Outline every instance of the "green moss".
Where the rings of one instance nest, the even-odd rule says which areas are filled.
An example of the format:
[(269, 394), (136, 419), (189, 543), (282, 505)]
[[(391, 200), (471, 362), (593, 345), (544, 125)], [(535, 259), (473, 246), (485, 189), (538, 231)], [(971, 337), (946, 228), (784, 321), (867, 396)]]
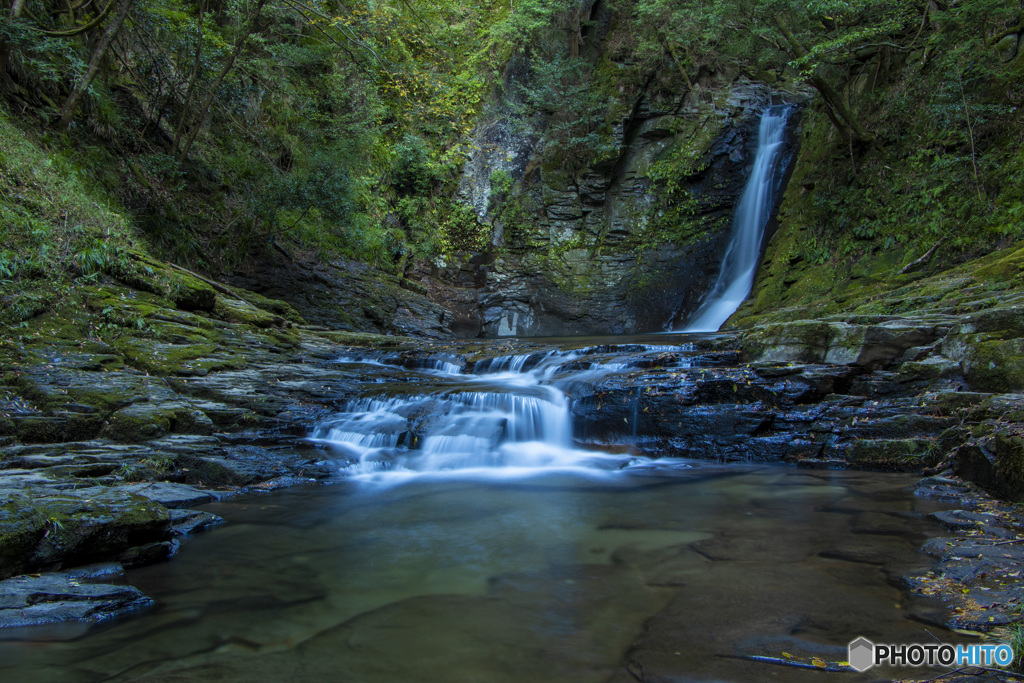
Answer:
[(68, 495), (29, 496), (16, 493), (0, 506), (0, 579), (27, 571), (63, 565), (72, 565), (115, 558), (126, 549), (138, 544), (164, 539), (169, 522), (169, 514), (164, 507), (146, 498), (114, 489), (94, 487)]
[(113, 341), (113, 345), (131, 366), (149, 373), (159, 375), (202, 375), (214, 370), (239, 369), (246, 367), (247, 363), (243, 355), (230, 356), (218, 353), (219, 345), (212, 343), (196, 343), (184, 345), (175, 345), (137, 337), (124, 337)]
[(850, 465), (858, 468), (913, 472), (935, 465), (941, 460), (942, 454), (933, 441), (914, 439), (871, 440), (865, 439), (852, 442), (846, 449), (845, 458)]
[(26, 496), (14, 495), (0, 505), (0, 580), (22, 573), (31, 567), (29, 559), (40, 538), (45, 534), (46, 517), (33, 507)]
[(26, 443), (52, 443), (71, 442), (92, 439), (98, 434), (102, 425), (101, 418), (97, 416), (74, 413), (58, 413), (53, 415), (28, 415), (19, 417), (14, 423), (16, 436), (19, 440)]
[(173, 424), (177, 418), (177, 410), (173, 407), (143, 403), (128, 406), (113, 413), (107, 420), (101, 434), (105, 438), (124, 443), (137, 443), (159, 438), (170, 432)]
[(409, 337), (383, 335), (371, 333), (328, 330), (308, 330), (303, 333), (327, 339), (341, 346), (347, 346), (367, 348), (393, 347), (402, 344), (416, 344), (419, 340)]
[(222, 296), (217, 298), (213, 311), (218, 317), (229, 322), (252, 325), (256, 327), (263, 328), (286, 324), (284, 319), (279, 316), (256, 307), (249, 303)]
[(997, 340), (980, 336), (966, 337), (966, 353), (961, 362), (965, 370), (964, 375), (973, 390), (986, 391), (1001, 393), (1024, 391), (1024, 339)]

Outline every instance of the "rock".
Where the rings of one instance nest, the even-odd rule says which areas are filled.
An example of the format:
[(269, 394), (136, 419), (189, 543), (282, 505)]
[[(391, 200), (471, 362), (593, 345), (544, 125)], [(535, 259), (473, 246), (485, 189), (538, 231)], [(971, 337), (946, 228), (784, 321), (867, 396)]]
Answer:
[(842, 449), (845, 460), (856, 467), (892, 471), (917, 471), (936, 464), (943, 456), (933, 446), (932, 441), (916, 439), (860, 439), (850, 443)]
[(890, 321), (874, 325), (856, 325), (843, 322), (809, 321), (765, 325), (754, 328), (744, 339), (744, 349), (751, 359), (758, 362), (779, 362), (824, 363), (839, 365), (854, 365), (876, 369), (900, 358), (909, 349), (937, 341), (946, 330), (940, 326), (915, 324), (912, 320)]
[(187, 485), (165, 482), (150, 482), (130, 485), (119, 487), (121, 489), (156, 502), (164, 507), (172, 509), (188, 507), (214, 501), (218, 498), (218, 494), (211, 492), (203, 491)]
[(37, 492), (30, 498), (23, 494), (14, 494), (0, 509), (0, 576), (6, 577), (26, 571), (100, 561), (117, 557), (129, 547), (166, 539), (170, 520), (166, 509), (161, 505), (123, 489), (94, 486), (53, 492)]
[(1014, 431), (1012, 427), (1006, 428), (1000, 427), (993, 434), (974, 440), (956, 449), (954, 461), (957, 474), (978, 484), (994, 494), (1011, 501), (1024, 501), (1024, 437)]
[(180, 271), (174, 271), (170, 295), (171, 300), (181, 309), (185, 311), (195, 311), (210, 312), (214, 310), (217, 298), (217, 293), (211, 286), (195, 277)]
[(252, 325), (260, 328), (277, 327), (284, 327), (288, 323), (284, 318), (256, 307), (244, 301), (224, 296), (219, 296), (213, 310), (216, 315), (222, 319), (234, 323), (240, 323)]
[(172, 407), (167, 407), (162, 404), (140, 403), (131, 405), (116, 412), (109, 418), (103, 430), (102, 435), (107, 438), (124, 443), (137, 443), (161, 437), (169, 432), (176, 416), (176, 410)]
[(224, 523), (223, 518), (208, 512), (183, 509), (169, 509), (171, 523), (170, 530), (171, 534), (178, 536), (188, 535)]
[(61, 572), (35, 576), (20, 576), (0, 581), (0, 628), (34, 626), (71, 621), (98, 621), (127, 613), (151, 605), (153, 601), (133, 586), (103, 583), (87, 583), (92, 578), (107, 578), (113, 572), (113, 578), (122, 575), (119, 565), (115, 572), (103, 571), (93, 575), (83, 571)]
[(168, 541), (163, 541), (131, 547), (125, 551), (118, 557), (118, 561), (126, 568), (130, 569), (158, 563), (166, 560), (176, 553), (180, 546), (180, 542), (176, 538)]

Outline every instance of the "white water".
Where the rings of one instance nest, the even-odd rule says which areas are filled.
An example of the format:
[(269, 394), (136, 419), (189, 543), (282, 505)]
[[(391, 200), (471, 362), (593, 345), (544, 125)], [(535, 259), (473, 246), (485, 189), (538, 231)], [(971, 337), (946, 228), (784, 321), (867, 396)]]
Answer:
[[(540, 471), (567, 470), (595, 474), (623, 468), (634, 459), (629, 453), (613, 454), (581, 449), (574, 446), (570, 394), (574, 387), (592, 384), (613, 374), (632, 371), (665, 353), (681, 354), (672, 361), (675, 367), (688, 367), (690, 346), (630, 345), (613, 348), (600, 347), (572, 350), (555, 350), (499, 357), (477, 363), (468, 375), (462, 360), (454, 357), (419, 359), (410, 373), (428, 378), (426, 384), (411, 384), (399, 391), (416, 393), (379, 394), (350, 401), (342, 413), (318, 425), (310, 439), (331, 446), (349, 462), (343, 469), (350, 475), (380, 481), (395, 481), (421, 475), (519, 476)], [(337, 362), (382, 366), (405, 364), (398, 356), (342, 357)]]
[(764, 231), (769, 219), (774, 202), (774, 188), (775, 172), (784, 142), (786, 124), (789, 114), (789, 106), (776, 106), (765, 111), (760, 122), (758, 144), (753, 170), (739, 202), (734, 219), (732, 237), (715, 283), (705, 296), (702, 304), (681, 330), (685, 332), (716, 332), (750, 294), (759, 258)]

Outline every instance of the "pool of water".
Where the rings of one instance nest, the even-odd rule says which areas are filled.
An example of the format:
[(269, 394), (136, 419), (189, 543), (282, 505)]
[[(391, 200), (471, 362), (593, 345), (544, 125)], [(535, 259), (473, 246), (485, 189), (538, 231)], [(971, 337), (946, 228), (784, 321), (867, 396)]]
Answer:
[(931, 503), (908, 492), (914, 476), (851, 472), (808, 471), (782, 466), (724, 466), (705, 463), (657, 462), (609, 477), (558, 471), (511, 479), (421, 476), (396, 485), (354, 480), (233, 499), (205, 507), (230, 523), (187, 540), (173, 561), (129, 572), (129, 581), (156, 599), (155, 608), (89, 629), (67, 626), (11, 631), (0, 638), (0, 680), (40, 682), (143, 681), (274, 681), (417, 682), (762, 681), (872, 680), (899, 672), (833, 673), (784, 664), (843, 661), (848, 641), (862, 635), (876, 642), (933, 642), (932, 636), (956, 642), (957, 637), (917, 618), (929, 605), (911, 600), (894, 585), (894, 576), (928, 570), (929, 559), (917, 551), (925, 537), (942, 531), (922, 514)]

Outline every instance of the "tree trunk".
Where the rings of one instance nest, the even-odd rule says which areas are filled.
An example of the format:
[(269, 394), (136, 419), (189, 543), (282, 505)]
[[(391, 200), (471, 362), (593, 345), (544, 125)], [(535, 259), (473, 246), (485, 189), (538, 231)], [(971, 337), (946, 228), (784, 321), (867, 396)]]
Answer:
[[(10, 45), (5, 41), (0, 41), (0, 78), (6, 74), (6, 69), (10, 54)], [(10, 12), (10, 19), (13, 20), (19, 19), (24, 9), (26, 0), (14, 0)]]
[(849, 136), (860, 142), (870, 141), (872, 136), (866, 132), (849, 109), (839, 93), (826, 81), (820, 76), (816, 74), (811, 77), (810, 82), (821, 95), (830, 109), (835, 113), (836, 117), (842, 120), (849, 129)]
[(181, 116), (175, 130), (171, 153), (173, 155), (177, 154), (186, 123), (189, 117), (191, 100), (200, 74), (203, 42), (203, 33), (205, 2), (200, 2), (199, 9), (199, 21), (198, 40), (193, 67), (185, 95), (183, 99)]
[(212, 84), (208, 93), (197, 112), (197, 117), (194, 124), (188, 134), (183, 147), (179, 150), (176, 159), (180, 162), (186, 158), (202, 126), (202, 123), (216, 96), (217, 91), (224, 79), (233, 67), (234, 62), (244, 46), (249, 36), (255, 28), (257, 19), (266, 0), (258, 0), (255, 10), (244, 27), (240, 31), (230, 56)]
[(67, 130), (78, 104), (99, 72), (103, 60), (113, 40), (119, 31), (131, 7), (133, 0), (121, 0), (117, 10), (97, 44), (88, 65), (86, 73), (70, 94), (62, 109), (58, 127), (62, 130)]
[[(809, 80), (811, 84), (822, 96), (826, 105), (832, 112), (831, 119), (835, 125), (840, 120), (846, 124), (849, 130), (844, 130), (842, 126), (837, 126), (844, 135), (859, 142), (866, 142), (871, 140), (871, 136), (866, 132), (852, 113), (840, 94), (818, 73), (816, 66)], [(795, 54), (799, 58), (804, 57), (809, 53), (779, 17), (775, 17), (775, 23)]]

